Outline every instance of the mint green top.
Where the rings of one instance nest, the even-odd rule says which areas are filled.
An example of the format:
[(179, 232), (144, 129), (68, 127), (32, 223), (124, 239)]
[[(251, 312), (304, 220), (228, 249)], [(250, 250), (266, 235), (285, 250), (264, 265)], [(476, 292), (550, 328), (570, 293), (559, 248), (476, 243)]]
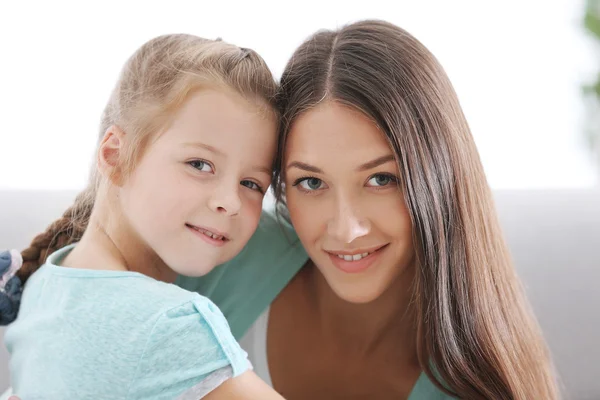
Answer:
[[(282, 219), (278, 219), (271, 213), (264, 210), (258, 229), (242, 252), (231, 261), (216, 268), (206, 276), (199, 278), (179, 277), (176, 284), (188, 290), (197, 292), (210, 298), (221, 310), (227, 319), (235, 338), (239, 340), (255, 321), (277, 296), (307, 261), (308, 257), (292, 226)], [(408, 400), (443, 400), (453, 399), (436, 388), (425, 374), (421, 374)]]
[(55, 400), (63, 399), (94, 400), (112, 399), (145, 400), (199, 399), (228, 379), (241, 374), (250, 368), (246, 353), (231, 334), (226, 319), (208, 298), (135, 272), (68, 268), (60, 266), (62, 260), (75, 245), (63, 248), (52, 254), (47, 261), (28, 281), (24, 291), (18, 317), (8, 328), (4, 337), (6, 346), (11, 355), (10, 362), (11, 381), (14, 391), (24, 400), (34, 399)]

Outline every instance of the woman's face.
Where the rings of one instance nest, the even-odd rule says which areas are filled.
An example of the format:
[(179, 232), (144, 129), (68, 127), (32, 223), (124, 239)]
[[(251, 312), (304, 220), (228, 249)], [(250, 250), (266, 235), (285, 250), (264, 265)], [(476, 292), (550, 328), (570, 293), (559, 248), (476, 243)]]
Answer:
[(414, 263), (414, 251), (411, 220), (399, 185), (400, 177), (394, 155), (384, 135), (372, 121), (360, 112), (335, 102), (325, 102), (301, 115), (293, 125), (289, 134), (284, 161), (287, 202), (292, 222), (306, 250), (333, 290), (340, 298), (356, 303), (366, 303), (376, 299)]

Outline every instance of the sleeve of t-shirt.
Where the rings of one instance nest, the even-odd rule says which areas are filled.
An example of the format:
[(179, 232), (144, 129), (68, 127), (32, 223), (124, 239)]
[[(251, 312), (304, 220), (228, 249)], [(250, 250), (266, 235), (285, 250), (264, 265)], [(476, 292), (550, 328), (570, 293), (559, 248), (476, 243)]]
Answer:
[(192, 394), (197, 400), (213, 390), (226, 380), (241, 374), (250, 368), (246, 352), (241, 348), (232, 335), (227, 322), (220, 310), (207, 298), (194, 294), (192, 300), (165, 312), (159, 317), (149, 337), (137, 368), (136, 376), (129, 391), (131, 399), (163, 399), (185, 398)]

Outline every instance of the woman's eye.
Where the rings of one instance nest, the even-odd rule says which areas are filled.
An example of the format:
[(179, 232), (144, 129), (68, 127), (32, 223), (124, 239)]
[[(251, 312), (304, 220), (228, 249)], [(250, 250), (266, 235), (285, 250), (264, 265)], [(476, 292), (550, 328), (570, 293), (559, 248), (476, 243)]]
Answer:
[(263, 193), (263, 191), (261, 187), (256, 183), (252, 181), (246, 180), (244, 180), (240, 182), (241, 185), (247, 187), (252, 190), (258, 191), (262, 193)]
[(208, 162), (201, 160), (194, 160), (187, 163), (192, 166), (194, 168), (202, 172), (214, 172), (212, 167)]
[(303, 178), (299, 180), (298, 179), (294, 185), (294, 186), (299, 185), (303, 190), (308, 191), (315, 191), (321, 189), (323, 185), (323, 181), (317, 178), (311, 177), (307, 177), (309, 178)]
[(369, 179), (367, 185), (373, 187), (380, 187), (387, 186), (391, 183), (396, 184), (397, 180), (395, 176), (388, 174), (376, 174)]

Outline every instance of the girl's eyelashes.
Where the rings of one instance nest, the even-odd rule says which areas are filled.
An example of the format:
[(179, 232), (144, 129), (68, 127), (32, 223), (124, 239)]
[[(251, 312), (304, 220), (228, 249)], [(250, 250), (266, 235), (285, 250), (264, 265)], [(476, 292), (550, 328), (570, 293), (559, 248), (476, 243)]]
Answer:
[(252, 190), (257, 191), (263, 194), (264, 194), (264, 190), (261, 185), (253, 181), (247, 180), (242, 180), (240, 183), (241, 185), (246, 187)]
[(201, 172), (212, 173), (214, 172), (214, 169), (212, 165), (207, 161), (199, 159), (195, 159), (187, 162), (188, 165)]
[[(186, 163), (196, 170), (205, 173), (214, 173), (215, 169), (211, 163), (205, 160), (199, 159), (193, 159)], [(259, 192), (264, 194), (264, 190), (261, 184), (251, 180), (246, 179), (246, 180), (239, 181), (241, 185), (250, 189), (251, 190)]]

